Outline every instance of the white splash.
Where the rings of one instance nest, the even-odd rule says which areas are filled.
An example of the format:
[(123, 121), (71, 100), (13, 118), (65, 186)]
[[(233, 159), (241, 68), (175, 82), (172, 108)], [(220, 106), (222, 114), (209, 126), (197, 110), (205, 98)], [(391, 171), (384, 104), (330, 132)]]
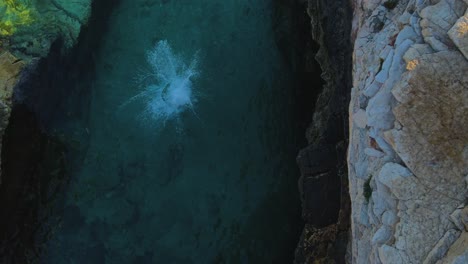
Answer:
[(158, 42), (151, 51), (148, 52), (146, 58), (150, 67), (149, 71), (139, 76), (138, 81), (144, 86), (144, 90), (139, 93), (128, 100), (121, 108), (131, 103), (141, 102), (145, 105), (141, 117), (143, 119), (151, 118), (155, 120), (165, 122), (172, 119), (178, 119), (183, 111), (190, 110), (195, 114), (194, 107), (197, 101), (196, 94), (193, 90), (192, 80), (198, 75), (198, 59), (196, 54), (190, 64), (186, 65), (180, 57), (174, 53), (166, 40)]

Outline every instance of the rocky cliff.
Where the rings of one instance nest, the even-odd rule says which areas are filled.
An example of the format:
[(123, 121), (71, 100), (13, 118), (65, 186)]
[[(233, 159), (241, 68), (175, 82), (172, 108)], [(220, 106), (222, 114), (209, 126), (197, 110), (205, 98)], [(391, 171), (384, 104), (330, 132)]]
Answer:
[(70, 48), (75, 44), (80, 32), (82, 26), (86, 24), (91, 10), (91, 0), (80, 0), (76, 1), (60, 0), (36, 1), (12, 0), (0, 0), (0, 138), (2, 138), (10, 117), (11, 112), (14, 88), (20, 79), (23, 70), (36, 63), (38, 59), (46, 57), (52, 44), (59, 39), (63, 42), (66, 48)]
[[(0, 263), (29, 263), (35, 259), (39, 249), (36, 234), (41, 231), (38, 223), (43, 220), (42, 211), (51, 210), (45, 206), (49, 196), (54, 195), (53, 189), (60, 185), (56, 178), (60, 178), (64, 170), (63, 163), (64, 148), (60, 142), (44, 134), (43, 130), (30, 110), (19, 103), (13, 103), (22, 89), (30, 89), (38, 83), (37, 72), (41, 68), (45, 71), (57, 71), (57, 67), (51, 67), (44, 57), (58, 57), (48, 52), (55, 46), (60, 46), (60, 51), (65, 52), (76, 43), (82, 27), (89, 17), (91, 0), (68, 1), (64, 0), (30, 1), (18, 0), (0, 0), (0, 136), (1, 140), (0, 215), (5, 216), (0, 218)], [(50, 89), (41, 89), (41, 93), (47, 93)], [(52, 99), (47, 102), (52, 105), (57, 103)], [(54, 92), (48, 98), (54, 98)], [(39, 98), (30, 98), (35, 102)], [(42, 63), (48, 67), (41, 67)]]
[(468, 263), (468, 210), (467, 204), (468, 156), (468, 23), (467, 0), (353, 0), (354, 11), (352, 36), (355, 41), (353, 56), (353, 85), (349, 110), (350, 138), (348, 153), (349, 187), (352, 205), (351, 225), (352, 233), (352, 263)]
[[(347, 127), (348, 116), (347, 109), (351, 84), (351, 59), (352, 47), (350, 37), (352, 16), (350, 3), (346, 0), (309, 0), (306, 7), (310, 18), (311, 30), (311, 38), (319, 48), (315, 51), (315, 59), (320, 67), (323, 84), (317, 92), (316, 101), (308, 104), (314, 104), (313, 119), (306, 132), (308, 146), (298, 153), (297, 160), (301, 174), (299, 182), (303, 210), (302, 214), (305, 221), (305, 226), (296, 251), (295, 263), (344, 263), (349, 235), (349, 224), (350, 204), (348, 190), (348, 181), (346, 165), (346, 151), (348, 132)], [(309, 89), (317, 89), (317, 87), (309, 87)]]
[[(0, 50), (0, 138), (2, 138), (9, 121), (12, 105), (13, 88), (14, 88), (18, 81), (22, 70), (23, 70), (25, 63), (14, 56), (9, 52)], [(0, 150), (2, 145), (0, 139)], [(0, 185), (1, 183), (1, 173), (0, 175)]]
[[(468, 146), (468, 0), (308, 0), (306, 4), (311, 21), (311, 39), (318, 48), (315, 57), (322, 71), (323, 87), (317, 90), (313, 121), (306, 133), (309, 145), (300, 152), (297, 159), (301, 172), (299, 183), (303, 208), (303, 217), (306, 224), (296, 251), (295, 263), (468, 263), (468, 209), (467, 205)], [(11, 114), (13, 90), (23, 72), (38, 58), (46, 56), (53, 42), (61, 38), (66, 47), (73, 45), (89, 15), (90, 0), (71, 1), (63, 0), (36, 1), (33, 6), (15, 6), (19, 12), (11, 17), (4, 15), (9, 8), (2, 3), (24, 2), (0, 0), (0, 83), (0, 137), (2, 137)], [(0, 234), (3, 242), (15, 245), (7, 253), (0, 244), (0, 254), (9, 256), (24, 255), (23, 240), (30, 239), (28, 228), (18, 233), (19, 224), (30, 224), (24, 219), (32, 217), (20, 210), (23, 204), (14, 204), (15, 208), (8, 208), (0, 202), (3, 214), (10, 209), (19, 213), (1, 223)], [(8, 197), (23, 197), (31, 190), (24, 189), (16, 193), (0, 192), (8, 196), (0, 197), (0, 201), (9, 202)], [(2, 181), (0, 187), (6, 190), (19, 190), (8, 185), (10, 181)], [(30, 125), (24, 127), (24, 131), (34, 127), (34, 119)], [(17, 142), (24, 141), (20, 134), (10, 148)], [(21, 181), (14, 181), (15, 186), (22, 186)], [(35, 142), (22, 142), (33, 146)]]

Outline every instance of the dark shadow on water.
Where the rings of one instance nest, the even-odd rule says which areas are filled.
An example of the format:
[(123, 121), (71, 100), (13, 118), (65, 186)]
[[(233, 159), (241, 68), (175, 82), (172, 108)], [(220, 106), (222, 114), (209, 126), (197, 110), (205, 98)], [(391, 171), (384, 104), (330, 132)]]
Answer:
[(41, 211), (47, 210), (47, 204), (56, 197), (57, 193), (66, 181), (64, 161), (65, 150), (64, 145), (55, 139), (48, 137), (41, 129), (34, 114), (23, 105), (18, 105), (13, 108), (10, 122), (5, 133), (2, 149), (2, 182), (0, 186), (0, 234), (0, 262), (5, 264), (14, 263), (28, 263), (36, 261), (39, 253), (39, 249), (36, 244), (36, 235), (41, 232)]
[[(55, 224), (64, 223), (63, 230), (71, 232), (83, 224), (83, 218), (78, 208), (69, 207), (63, 212), (64, 190), (69, 180), (67, 174), (82, 164), (83, 157), (73, 156), (85, 152), (88, 145), (88, 135), (85, 128), (89, 117), (90, 94), (92, 90), (97, 54), (109, 25), (108, 20), (119, 1), (113, 0), (94, 0), (89, 26), (83, 28), (76, 47), (64, 53), (60, 39), (54, 43), (48, 57), (37, 62), (20, 85), (16, 95), (17, 100), (5, 136), (2, 151), (2, 183), (0, 187), (0, 215), (9, 215), (9, 218), (0, 218), (0, 255), (6, 256), (0, 263), (26, 263), (37, 260), (43, 246)], [(294, 134), (293, 144), (278, 144), (272, 147), (272, 151), (282, 147), (287, 148), (286, 153), (295, 153), (306, 144), (304, 133), (311, 120), (316, 98), (322, 87), (321, 72), (313, 57), (317, 49), (310, 37), (310, 24), (304, 5), (294, 1), (276, 0), (273, 17), (276, 42), (285, 62), (290, 68), (294, 82), (291, 86), (293, 114), (290, 121)], [(296, 182), (299, 175), (298, 170), (296, 175), (282, 175), (280, 181), (282, 188), (292, 190), (290, 197), (284, 197), (284, 193), (272, 192), (247, 220), (244, 228), (234, 225), (230, 229), (233, 239), (233, 252), (228, 255), (219, 255), (217, 263), (245, 263), (246, 258), (251, 263), (263, 263), (265, 255), (275, 253), (273, 263), (292, 263), (295, 248), (302, 228), (300, 203)], [(163, 186), (181, 173), (183, 150), (179, 145), (175, 145), (169, 149), (165, 160), (160, 161), (170, 170), (169, 177), (159, 182)], [(101, 242), (86, 248), (75, 260), (84, 262), (91, 259), (103, 264), (106, 250)], [(119, 166), (122, 179), (136, 177), (139, 170), (145, 170), (144, 166), (130, 161)], [(105, 223), (94, 221), (91, 236), (98, 242), (108, 236), (110, 226)], [(128, 224), (138, 223), (140, 215), (139, 208), (137, 204)], [(144, 256), (137, 257), (138, 263), (151, 263), (152, 253), (147, 252)], [(281, 230), (269, 228), (269, 221), (284, 222)], [(58, 124), (65, 124), (62, 131), (52, 131)], [(71, 132), (76, 135), (72, 138), (63, 136), (62, 132)], [(259, 246), (251, 241), (260, 239), (266, 242)], [(281, 245), (275, 241), (278, 237), (287, 238)]]
[[(89, 96), (94, 65), (94, 55), (108, 26), (107, 21), (113, 8), (118, 4), (120, 0), (101, 0), (93, 2), (89, 26), (83, 27), (77, 46), (64, 53), (61, 39), (54, 42), (47, 57), (39, 60), (23, 72), (22, 78), (15, 90), (14, 104), (9, 124), (4, 134), (1, 157), (2, 181), (0, 185), (0, 243), (0, 264), (38, 263), (43, 243), (52, 231), (44, 223), (55, 221), (48, 216), (61, 213), (53, 208), (53, 201), (60, 201), (60, 196), (68, 181), (66, 169), (72, 169), (78, 163), (70, 164), (70, 160), (74, 160), (78, 157), (70, 157), (70, 148), (86, 148), (86, 132), (81, 130), (75, 138), (65, 138), (59, 133), (49, 129), (58, 122), (66, 122), (65, 118), (85, 123), (88, 117)], [(89, 83), (80, 87), (70, 87), (70, 84)]]
[(323, 89), (324, 82), (321, 76), (322, 72), (319, 63), (316, 61), (315, 56), (319, 49), (319, 45), (312, 39), (311, 23), (309, 15), (307, 13), (307, 5), (306, 1), (274, 0), (273, 24), (276, 40), (276, 44), (281, 53), (283, 59), (291, 71), (293, 78), (291, 89), (293, 96), (294, 130), (297, 142), (296, 151), (302, 148), (308, 144), (305, 137), (305, 132), (312, 120), (316, 101), (318, 96)]

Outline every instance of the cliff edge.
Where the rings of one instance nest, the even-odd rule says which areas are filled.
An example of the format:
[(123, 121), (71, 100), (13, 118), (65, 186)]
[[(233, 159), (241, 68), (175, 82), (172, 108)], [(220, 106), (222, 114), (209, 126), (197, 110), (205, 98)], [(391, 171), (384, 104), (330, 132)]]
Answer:
[[(0, 134), (1, 164), (0, 179), (0, 215), (9, 217), (0, 218), (0, 263), (34, 263), (40, 249), (36, 235), (42, 231), (38, 223), (44, 219), (42, 215), (48, 210), (46, 206), (51, 189), (61, 185), (58, 180), (64, 171), (63, 159), (50, 154), (65, 153), (59, 141), (44, 134), (35, 117), (18, 99), (23, 89), (31, 89), (32, 83), (37, 80), (37, 66), (49, 56), (49, 51), (60, 45), (60, 52), (67, 52), (76, 42), (82, 28), (88, 19), (91, 9), (91, 0), (79, 0), (75, 1), (61, 0), (33, 1), (21, 0), (0, 0)], [(56, 71), (56, 68), (48, 67), (47, 71)], [(34, 97), (30, 99), (37, 102), (38, 98)], [(53, 105), (54, 101), (50, 99), (49, 104)], [(53, 98), (53, 93), (47, 95)], [(56, 168), (54, 172), (49, 168)]]
[[(12, 109), (14, 88), (21, 79), (21, 77), (25, 70), (36, 63), (38, 59), (46, 57), (52, 44), (56, 41), (60, 39), (63, 43), (65, 50), (70, 48), (76, 43), (82, 27), (86, 24), (91, 12), (91, 0), (79, 0), (75, 1), (61, 0), (37, 1), (13, 0), (0, 0), (0, 138), (3, 139), (4, 132), (9, 122), (10, 114)], [(1, 170), (0, 172), (0, 185), (1, 183)], [(0, 140), (0, 150), (2, 144)]]
[(352, 37), (355, 41), (353, 56), (353, 85), (349, 110), (350, 118), (350, 139), (348, 152), (349, 188), (352, 206), (351, 222), (352, 238), (351, 263), (468, 263), (468, 209), (467, 205), (468, 155), (468, 0), (353, 0), (354, 13)]
[(307, 12), (310, 18), (311, 32), (311, 39), (318, 47), (315, 53), (315, 59), (319, 65), (323, 82), (320, 88), (316, 86), (308, 88), (317, 90), (316, 102), (308, 102), (316, 107), (313, 110), (313, 119), (306, 132), (308, 146), (300, 151), (297, 157), (297, 162), (300, 169), (299, 189), (302, 202), (302, 214), (305, 225), (295, 253), (295, 263), (344, 263), (346, 254), (348, 250), (350, 202), (346, 164), (346, 149), (348, 138), (348, 114), (347, 110), (351, 85), (352, 53), (352, 45), (350, 37), (352, 16), (350, 2), (346, 0), (308, 0), (307, 5)]

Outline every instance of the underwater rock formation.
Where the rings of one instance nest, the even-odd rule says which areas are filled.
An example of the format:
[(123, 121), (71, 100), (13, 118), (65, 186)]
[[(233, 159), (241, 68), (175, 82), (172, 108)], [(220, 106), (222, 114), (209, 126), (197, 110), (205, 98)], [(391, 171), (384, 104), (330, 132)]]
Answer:
[(466, 263), (468, 259), (466, 200), (467, 196), (468, 150), (468, 90), (466, 40), (467, 1), (457, 0), (422, 1), (417, 0), (383, 1), (354, 0), (353, 35), (355, 39), (353, 81), (350, 108), (350, 140), (348, 156), (350, 191), (352, 206), (352, 263)]

